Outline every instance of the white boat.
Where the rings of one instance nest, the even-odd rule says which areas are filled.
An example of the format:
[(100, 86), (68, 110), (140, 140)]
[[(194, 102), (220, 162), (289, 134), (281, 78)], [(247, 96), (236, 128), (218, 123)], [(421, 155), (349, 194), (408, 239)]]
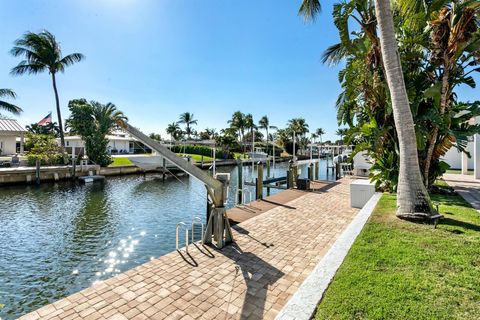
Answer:
[(260, 161), (263, 162), (267, 160), (268, 158), (268, 154), (265, 152), (264, 152), (262, 148), (255, 148), (255, 151), (253, 152), (248, 152), (249, 158), (247, 161), (252, 161), (252, 160), (256, 162)]
[[(162, 170), (163, 166), (163, 157), (154, 155), (150, 156), (143, 156), (131, 155), (133, 156), (128, 156), (128, 159), (136, 166), (144, 170)], [(168, 170), (177, 169), (176, 165), (171, 164), (167, 159), (166, 163), (166, 167)], [(188, 158), (185, 157), (184, 158), (187, 162)]]

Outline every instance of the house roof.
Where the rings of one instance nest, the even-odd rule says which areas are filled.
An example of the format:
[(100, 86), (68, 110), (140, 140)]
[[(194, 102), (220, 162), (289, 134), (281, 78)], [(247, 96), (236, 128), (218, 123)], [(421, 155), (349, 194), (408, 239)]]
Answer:
[(11, 119), (10, 119), (0, 119), (0, 132), (4, 134), (7, 133), (23, 133), (27, 131), (15, 120)]

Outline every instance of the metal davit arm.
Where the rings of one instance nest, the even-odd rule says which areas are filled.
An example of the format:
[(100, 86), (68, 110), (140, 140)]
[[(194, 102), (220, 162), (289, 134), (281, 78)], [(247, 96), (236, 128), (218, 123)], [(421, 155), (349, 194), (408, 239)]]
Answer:
[(215, 207), (223, 207), (223, 184), (219, 181), (213, 178), (202, 170), (181, 158), (164, 146), (147, 136), (137, 129), (125, 122), (118, 123), (122, 128), (140, 141), (154, 150), (166, 159), (185, 172), (204, 183), (207, 189)]
[(206, 187), (208, 194), (212, 201), (213, 205), (212, 211), (210, 215), (204, 240), (205, 243), (211, 243), (213, 235), (217, 248), (222, 248), (225, 242), (233, 241), (233, 237), (224, 205), (226, 196), (223, 183), (213, 178), (207, 173), (181, 158), (164, 146), (147, 136), (137, 129), (128, 124), (126, 121), (119, 121), (117, 124), (123, 129), (137, 139), (157, 152), (163, 157), (188, 174), (202, 182)]

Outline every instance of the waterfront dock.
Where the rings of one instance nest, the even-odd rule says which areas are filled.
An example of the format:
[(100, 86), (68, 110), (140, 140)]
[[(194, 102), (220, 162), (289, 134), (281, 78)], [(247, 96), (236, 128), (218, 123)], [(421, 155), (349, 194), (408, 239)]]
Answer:
[(326, 188), (313, 192), (301, 192), (291, 199), (235, 225), (233, 232), (236, 243), (221, 250), (195, 244), (189, 246), (189, 255), (175, 251), (146, 263), (70, 296), (43, 307), (19, 319), (235, 319), (274, 319), (320, 260), (360, 210), (349, 207), (349, 179), (343, 179)]

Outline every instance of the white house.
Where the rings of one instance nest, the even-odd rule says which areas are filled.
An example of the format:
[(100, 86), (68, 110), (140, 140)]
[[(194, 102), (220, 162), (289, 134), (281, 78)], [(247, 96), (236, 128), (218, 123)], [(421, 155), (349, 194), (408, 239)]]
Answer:
[(469, 141), (466, 149), (470, 155), (470, 159), (466, 153), (462, 153), (458, 152), (456, 148), (452, 147), (445, 155), (441, 160), (445, 161), (453, 169), (461, 169), (461, 174), (467, 174), (469, 170), (474, 170), (474, 175), (475, 179), (480, 179), (480, 134), (474, 134), (473, 141)]
[[(0, 155), (11, 155), (19, 153), (23, 153), (24, 149), (24, 136), (26, 132), (24, 128), (15, 120), (9, 119), (0, 119)], [(19, 147), (17, 150), (17, 140), (19, 140)]]
[[(109, 142), (107, 146), (107, 150), (112, 154), (125, 154), (142, 153), (146, 153), (151, 152), (149, 148), (145, 146), (135, 138), (121, 132), (117, 132), (111, 135), (106, 135)], [(84, 151), (85, 145), (83, 141), (80, 136), (73, 135), (75, 136), (65, 136), (65, 146), (66, 152), (74, 156), (82, 155), (86, 152)], [(57, 139), (58, 143), (60, 143), (60, 139)]]

